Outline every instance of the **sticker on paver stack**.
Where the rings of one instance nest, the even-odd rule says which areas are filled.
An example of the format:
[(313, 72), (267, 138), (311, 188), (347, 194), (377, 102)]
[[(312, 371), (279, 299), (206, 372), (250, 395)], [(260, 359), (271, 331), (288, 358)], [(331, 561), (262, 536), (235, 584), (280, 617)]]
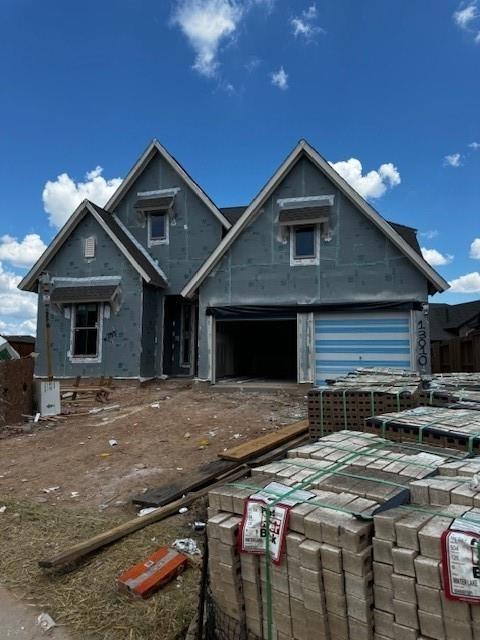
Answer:
[(276, 482), (271, 482), (261, 490), (251, 496), (245, 503), (244, 514), (241, 525), (240, 548), (242, 552), (262, 554), (266, 553), (267, 537), (267, 506), (276, 501), (281, 501), (270, 508), (269, 523), (269, 555), (274, 563), (280, 564), (287, 529), (289, 509), (300, 502), (304, 502), (314, 497), (314, 493), (298, 489), (293, 490), (289, 486)]
[[(245, 502), (244, 516), (242, 520), (240, 542), (242, 552), (258, 554), (265, 554), (267, 545), (267, 504), (259, 500), (250, 499)], [(269, 554), (273, 563), (280, 563), (286, 534), (289, 510), (289, 507), (282, 505), (276, 505), (270, 508), (268, 535)]]
[[(450, 599), (476, 603), (480, 603), (480, 532), (449, 529), (442, 534), (442, 558), (445, 596)], [(465, 523), (461, 528), (467, 527), (469, 523)]]

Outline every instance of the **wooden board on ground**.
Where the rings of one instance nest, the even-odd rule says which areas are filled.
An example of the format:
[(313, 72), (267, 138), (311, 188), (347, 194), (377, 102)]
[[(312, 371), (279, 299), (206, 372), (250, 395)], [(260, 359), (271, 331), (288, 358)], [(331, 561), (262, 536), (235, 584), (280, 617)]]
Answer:
[(76, 544), (50, 557), (39, 560), (39, 566), (45, 568), (51, 568), (74, 562), (95, 551), (149, 525), (163, 520), (179, 513), (179, 509), (189, 506), (199, 498), (203, 497), (212, 489), (220, 486), (225, 482), (232, 482), (250, 474), (250, 471), (244, 464), (233, 473), (228, 475), (225, 479), (199, 490), (164, 507), (158, 508), (146, 515), (132, 519), (109, 530), (96, 535), (82, 542)]
[(186, 476), (184, 480), (176, 482), (154, 489), (133, 497), (132, 502), (137, 505), (144, 507), (157, 507), (165, 505), (191, 492), (201, 488), (207, 485), (238, 467), (238, 462), (223, 460), (213, 460)]
[(225, 460), (240, 462), (256, 457), (267, 451), (274, 449), (284, 443), (298, 436), (302, 435), (308, 431), (308, 420), (302, 420), (277, 431), (249, 441), (219, 454), (219, 457)]

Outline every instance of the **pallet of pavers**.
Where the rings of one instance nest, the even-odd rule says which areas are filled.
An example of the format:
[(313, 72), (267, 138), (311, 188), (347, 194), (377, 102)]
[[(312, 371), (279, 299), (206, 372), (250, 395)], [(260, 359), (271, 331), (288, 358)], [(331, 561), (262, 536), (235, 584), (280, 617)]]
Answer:
[(366, 418), (376, 414), (402, 410), (418, 406), (422, 382), (418, 374), (401, 370), (359, 369), (332, 382), (328, 386), (311, 389), (308, 394), (308, 412), (310, 436), (314, 438), (349, 427), (354, 428), (362, 428)]
[(454, 448), (472, 453), (478, 453), (480, 446), (480, 412), (473, 409), (434, 407), (420, 407), (408, 410), (382, 414), (366, 419), (365, 431), (384, 436), (392, 440), (422, 442), (430, 444), (434, 446)]
[(311, 389), (308, 394), (309, 431), (312, 438), (317, 438), (327, 433), (335, 432), (345, 428), (363, 428), (366, 419), (379, 414), (403, 411), (409, 409), (424, 406), (480, 410), (480, 374), (468, 373), (436, 374), (432, 376), (421, 376), (417, 373), (403, 370), (378, 369), (358, 369), (349, 374), (330, 381), (328, 385)]
[(426, 379), (422, 388), (419, 393), (419, 405), (443, 407), (470, 408), (480, 410), (480, 374), (476, 373), (452, 373), (448, 374), (435, 374), (430, 378)]
[[(410, 487), (413, 504), (390, 510), (374, 516), (373, 561), (374, 591), (374, 618), (375, 640), (478, 640), (480, 633), (480, 580), (478, 580), (479, 560), (475, 546), (469, 551), (469, 546), (480, 539), (480, 492), (471, 481), (480, 471), (479, 458), (448, 464), (439, 467), (439, 476), (412, 482)], [(450, 550), (445, 541), (446, 532), (455, 537), (453, 546)], [(457, 599), (452, 599), (451, 589), (457, 592)], [(474, 530), (477, 534), (463, 533)], [(454, 571), (450, 574), (451, 565)]]
[[(254, 469), (250, 480), (213, 490), (209, 495), (208, 539), (209, 543), (209, 581), (213, 600), (223, 620), (230, 620), (219, 637), (227, 639), (245, 637), (273, 640), (382, 640), (386, 638), (404, 639), (398, 632), (414, 629), (415, 625), (407, 626), (400, 610), (395, 637), (389, 615), (394, 616), (393, 605), (376, 604), (375, 562), (389, 565), (393, 543), (377, 534), (375, 527), (377, 518), (396, 510), (409, 514), (410, 486), (438, 475), (445, 466), (452, 475), (461, 465), (465, 456), (457, 452), (452, 456), (441, 451), (435, 454), (410, 445), (390, 442), (375, 435), (344, 430), (291, 450), (285, 459)], [(277, 565), (266, 555), (240, 552), (244, 537), (242, 525), (246, 502), (251, 496), (263, 491), (278, 505), (306, 490), (312, 495), (290, 507), (284, 550)], [(450, 640), (447, 636), (441, 637), (424, 635), (426, 639)], [(378, 591), (379, 598), (387, 597), (383, 591)], [(419, 638), (419, 633), (404, 637)]]

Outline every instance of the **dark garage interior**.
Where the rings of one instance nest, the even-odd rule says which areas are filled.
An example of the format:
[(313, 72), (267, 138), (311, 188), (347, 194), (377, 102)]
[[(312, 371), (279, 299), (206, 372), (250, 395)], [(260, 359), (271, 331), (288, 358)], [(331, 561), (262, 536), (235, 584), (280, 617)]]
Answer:
[(297, 326), (296, 319), (280, 320), (248, 320), (217, 320), (216, 327), (216, 376), (217, 380), (228, 378), (247, 378), (271, 380), (297, 381)]

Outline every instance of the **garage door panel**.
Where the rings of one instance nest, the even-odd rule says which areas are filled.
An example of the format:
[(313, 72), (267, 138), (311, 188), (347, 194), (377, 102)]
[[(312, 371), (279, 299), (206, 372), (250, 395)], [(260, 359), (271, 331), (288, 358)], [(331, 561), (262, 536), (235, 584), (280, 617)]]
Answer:
[(408, 313), (396, 314), (362, 314), (318, 316), (315, 321), (315, 346), (316, 378), (317, 384), (322, 384), (327, 377), (334, 377), (345, 374), (359, 367), (374, 367), (411, 368), (411, 348), (410, 317)]

